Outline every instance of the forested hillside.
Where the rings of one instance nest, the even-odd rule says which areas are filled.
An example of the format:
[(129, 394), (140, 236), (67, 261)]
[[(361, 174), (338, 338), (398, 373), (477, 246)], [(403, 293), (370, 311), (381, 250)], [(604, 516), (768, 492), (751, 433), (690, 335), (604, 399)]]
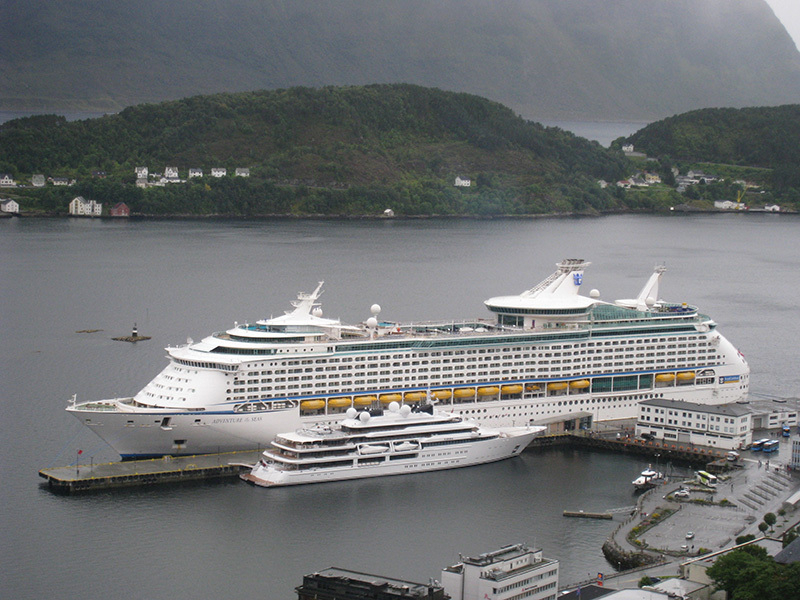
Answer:
[(701, 109), (679, 115), (650, 124), (626, 139), (638, 150), (653, 156), (669, 157), (670, 161), (681, 161), (691, 163), (713, 163), (770, 169), (768, 180), (777, 195), (800, 199), (800, 104), (775, 107)]
[[(35, 173), (78, 179), (76, 187), (63, 189), (50, 187), (31, 191), (30, 202), (45, 210), (64, 211), (68, 200), (77, 193), (101, 201), (126, 201), (134, 212), (145, 214), (340, 214), (345, 215), (378, 214), (386, 207), (401, 215), (448, 214), (528, 214), (605, 211), (626, 208), (619, 195), (596, 184), (598, 179), (614, 181), (626, 173), (626, 159), (620, 154), (561, 130), (526, 121), (501, 105), (473, 95), (400, 84), (318, 89), (306, 88), (194, 97), (183, 100), (128, 108), (116, 115), (73, 122), (51, 115), (14, 120), (0, 126), (0, 170), (23, 180)], [(139, 165), (161, 173), (167, 165), (177, 167), (183, 179), (190, 168), (204, 169), (205, 177), (148, 189), (134, 188), (134, 169)], [(209, 178), (211, 167), (250, 168), (250, 178)], [(455, 177), (470, 178), (470, 188), (454, 188)], [(92, 171), (106, 171), (106, 179), (92, 179)]]

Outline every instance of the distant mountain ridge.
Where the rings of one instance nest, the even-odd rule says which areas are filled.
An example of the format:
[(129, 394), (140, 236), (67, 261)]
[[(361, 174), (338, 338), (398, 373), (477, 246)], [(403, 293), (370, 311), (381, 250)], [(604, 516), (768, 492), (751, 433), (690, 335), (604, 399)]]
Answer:
[(4, 49), (0, 56), (0, 109), (118, 110), (124, 106), (202, 94), (288, 87), (403, 82), (473, 93), (501, 102), (530, 119), (562, 118), (651, 120), (694, 109), (715, 106), (764, 106), (796, 102), (800, 94), (800, 53), (764, 0), (510, 0), (502, 3), (479, 0), (353, 0), (285, 2), (265, 0), (138, 0), (111, 3), (80, 0), (6, 0), (0, 31)]

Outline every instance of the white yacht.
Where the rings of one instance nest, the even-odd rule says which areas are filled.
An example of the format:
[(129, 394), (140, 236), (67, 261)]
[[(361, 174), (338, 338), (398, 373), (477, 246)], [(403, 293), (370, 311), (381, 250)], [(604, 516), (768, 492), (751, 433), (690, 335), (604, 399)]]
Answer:
[(662, 482), (663, 482), (664, 478), (663, 474), (653, 469), (651, 465), (648, 466), (632, 483), (635, 488), (639, 490), (644, 490), (653, 487)]
[(354, 326), (323, 317), (319, 301), (322, 283), (311, 293), (301, 293), (288, 313), (215, 333), (198, 342), (167, 349), (169, 364), (135, 396), (69, 404), (68, 410), (112, 446), (124, 458), (205, 453), (266, 447), (278, 433), (318, 424), (333, 426), (349, 408), (376, 409), (394, 402), (414, 406), (430, 396), (441, 409), (494, 428), (527, 425), (581, 412), (597, 422), (636, 417), (638, 403), (645, 399), (664, 398), (711, 404), (729, 403), (747, 398), (750, 371), (743, 355), (717, 331), (717, 324), (692, 305), (659, 300), (659, 283), (665, 269), (658, 266), (636, 298), (605, 303), (594, 289), (587, 295), (579, 294), (587, 261), (569, 258), (557, 265), (557, 270), (535, 287), (516, 295), (494, 297), (484, 302), (493, 318), (405, 323), (379, 319), (380, 307), (373, 304), (371, 318)]
[(290, 433), (279, 434), (249, 473), (241, 476), (245, 481), (266, 487), (333, 481), (457, 468), (493, 462), (519, 455), (543, 427), (528, 427), (489, 429), (455, 415), (436, 411), (429, 405), (415, 411), (409, 406), (391, 402), (387, 412), (380, 410), (369, 412), (349, 408), (343, 421), (334, 427), (318, 424)]

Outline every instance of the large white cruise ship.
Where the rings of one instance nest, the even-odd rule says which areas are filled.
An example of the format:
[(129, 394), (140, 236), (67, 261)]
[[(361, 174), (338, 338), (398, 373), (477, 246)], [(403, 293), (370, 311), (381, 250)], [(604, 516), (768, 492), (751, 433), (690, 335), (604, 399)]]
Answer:
[(521, 294), (491, 298), (484, 303), (495, 318), (436, 322), (398, 323), (377, 319), (381, 307), (372, 305), (373, 316), (356, 326), (323, 317), (319, 305), (322, 283), (310, 294), (301, 293), (287, 314), (212, 334), (199, 342), (168, 349), (170, 364), (133, 397), (73, 403), (66, 408), (125, 458), (218, 452), (266, 447), (277, 434), (315, 423), (335, 424), (349, 408), (377, 408), (395, 402), (414, 405), (432, 397), (443, 410), (467, 417), (491, 427), (521, 426), (575, 413), (589, 413), (596, 422), (635, 417), (639, 401), (661, 397), (715, 405), (746, 399), (750, 370), (742, 355), (717, 330), (716, 323), (693, 306), (659, 301), (658, 288), (664, 267), (657, 267), (636, 299), (601, 302), (595, 289), (587, 296), (579, 294), (584, 269), (591, 263), (568, 258), (545, 280)]
[(348, 408), (345, 419), (333, 427), (320, 424), (278, 435), (250, 472), (241, 476), (244, 480), (263, 487), (281, 486), (414, 473), (457, 468), (488, 463), (519, 455), (544, 427), (487, 428), (458, 416), (434, 410), (431, 404), (414, 411), (410, 406), (391, 402), (387, 410), (359, 411), (353, 407)]

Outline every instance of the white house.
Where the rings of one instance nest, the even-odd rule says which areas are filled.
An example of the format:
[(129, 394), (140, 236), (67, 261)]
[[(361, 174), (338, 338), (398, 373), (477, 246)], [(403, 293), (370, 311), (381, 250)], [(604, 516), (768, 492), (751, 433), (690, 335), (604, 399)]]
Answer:
[(739, 404), (708, 405), (689, 402), (658, 398), (641, 401), (638, 405), (638, 416), (635, 435), (640, 436), (645, 433), (665, 442), (680, 443), (714, 447), (727, 450), (732, 450), (748, 447), (752, 442), (752, 416), (749, 408)]
[(10, 174), (0, 174), (0, 187), (16, 187), (16, 182)]
[(216, 177), (219, 178), (227, 176), (227, 172), (226, 168), (221, 168), (217, 167), (211, 169), (211, 173), (212, 177)]
[(81, 196), (77, 196), (69, 203), (69, 212), (71, 215), (82, 216), (100, 216), (102, 212), (102, 204), (93, 200), (86, 200)]
[(164, 177), (167, 179), (179, 179), (178, 167), (174, 167), (166, 166), (164, 172)]
[(137, 166), (136, 168), (135, 166), (135, 171), (137, 179), (147, 179), (148, 175), (148, 168), (145, 166)]
[(722, 201), (714, 201), (714, 208), (722, 210), (745, 210), (747, 209), (746, 205), (732, 201), (728, 200)]
[(471, 180), (468, 178), (461, 178), (460, 176), (456, 176), (454, 186), (459, 187), (470, 187), (471, 185)]
[(52, 182), (54, 186), (66, 186), (70, 184), (69, 180), (67, 178), (59, 177), (53, 177), (49, 179), (52, 181)]
[(250, 169), (248, 168), (236, 168), (235, 171), (235, 176), (240, 177), (249, 177), (250, 175)]
[(624, 144), (622, 147), (622, 151), (625, 153), (632, 153), (634, 150), (634, 145), (632, 144)]
[(540, 549), (533, 550), (522, 544), (516, 544), (472, 558), (461, 556), (461, 562), (443, 569), (441, 582), (446, 594), (453, 600), (503, 600), (523, 597), (522, 591), (526, 600), (542, 600), (556, 598), (558, 594), (558, 578), (559, 564), (557, 560), (544, 558)]
[(202, 178), (203, 176), (203, 170), (199, 168), (190, 168), (188, 173), (188, 177), (191, 178), (197, 177)]
[(0, 211), (7, 213), (15, 214), (19, 214), (19, 204), (15, 200), (11, 199), (6, 199), (4, 200), (0, 200)]

